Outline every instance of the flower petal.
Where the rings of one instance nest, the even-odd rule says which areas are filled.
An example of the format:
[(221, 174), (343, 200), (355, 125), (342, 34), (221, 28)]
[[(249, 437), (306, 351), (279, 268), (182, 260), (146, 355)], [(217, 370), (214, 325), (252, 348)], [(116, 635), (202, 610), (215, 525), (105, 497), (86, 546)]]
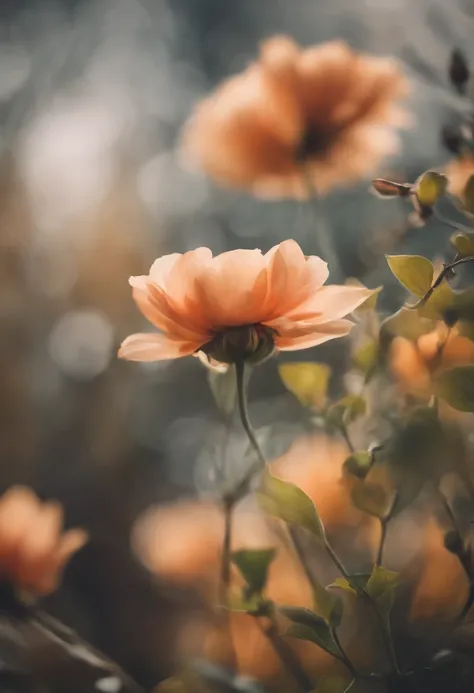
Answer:
[(373, 290), (368, 289), (364, 287), (339, 285), (322, 286), (316, 293), (286, 317), (296, 321), (309, 321), (316, 319), (320, 322), (325, 322), (331, 320), (339, 319), (351, 313), (373, 294)]
[(144, 316), (157, 328), (167, 333), (170, 337), (189, 341), (200, 340), (206, 341), (206, 334), (204, 330), (193, 324), (192, 314), (188, 316), (185, 312), (181, 315), (174, 310), (170, 305), (166, 295), (161, 288), (148, 282), (146, 277), (131, 277), (130, 282), (134, 288), (133, 291), (133, 297)]
[(173, 359), (192, 354), (203, 344), (201, 343), (172, 340), (165, 335), (159, 334), (150, 334), (142, 333), (132, 335), (126, 338), (119, 349), (118, 356), (124, 359), (134, 361), (151, 361)]
[(277, 336), (275, 339), (275, 345), (277, 349), (285, 351), (290, 351), (309, 348), (323, 343), (332, 339), (344, 336), (348, 334), (354, 325), (350, 320), (334, 320), (320, 325), (314, 326), (313, 331), (298, 335), (297, 330), (293, 331), (293, 335)]
[(196, 288), (199, 294), (203, 313), (208, 317), (209, 325), (213, 328), (249, 324), (258, 322), (262, 319), (264, 303), (267, 293), (267, 278), (266, 263), (260, 250), (235, 250), (220, 255), (214, 258), (210, 266), (204, 274), (196, 279)]
[(320, 288), (326, 280), (328, 275), (327, 264), (321, 258), (314, 256), (306, 258), (297, 243), (290, 239), (271, 249), (265, 256), (268, 267), (268, 292), (266, 307), (270, 314), (265, 318), (266, 324), (275, 317), (282, 315), (294, 309), (308, 298), (310, 294)]

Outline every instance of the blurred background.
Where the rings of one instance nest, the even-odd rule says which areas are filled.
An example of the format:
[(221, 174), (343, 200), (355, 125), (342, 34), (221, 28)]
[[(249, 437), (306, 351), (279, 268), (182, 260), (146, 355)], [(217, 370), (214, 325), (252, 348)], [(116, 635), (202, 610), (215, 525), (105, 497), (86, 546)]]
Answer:
[[(315, 248), (305, 211), (297, 202), (267, 203), (243, 194), (220, 190), (204, 177), (184, 171), (176, 154), (180, 130), (195, 103), (226, 77), (240, 70), (256, 55), (261, 39), (283, 32), (305, 45), (342, 37), (356, 49), (397, 58), (412, 83), (410, 106), (416, 120), (413, 129), (404, 132), (400, 155), (387, 163), (379, 175), (413, 181), (424, 169), (443, 165), (450, 157), (441, 144), (441, 126), (461, 119), (464, 103), (450, 90), (445, 72), (452, 47), (459, 47), (472, 59), (473, 0), (247, 0), (2, 0), (0, 9), (0, 481), (3, 488), (17, 482), (33, 485), (43, 497), (57, 497), (65, 504), (68, 521), (90, 529), (92, 544), (72, 561), (63, 591), (53, 598), (52, 609), (144, 682), (154, 682), (169, 671), (168, 630), (189, 607), (188, 596), (151, 582), (129, 551), (129, 530), (135, 516), (153, 502), (194, 495), (207, 489), (206, 467), (221, 425), (202, 367), (195, 359), (153, 364), (118, 362), (115, 352), (124, 337), (146, 326), (132, 302), (128, 275), (145, 273), (158, 255), (207, 245), (216, 253), (239, 247), (266, 249), (291, 236), (310, 254)], [(333, 194), (322, 203), (347, 277), (357, 277), (371, 287), (386, 283), (381, 306), (396, 308), (404, 292), (388, 277), (383, 252), (418, 252), (435, 259), (446, 246), (449, 233), (432, 222), (429, 233), (405, 231), (407, 210), (400, 203), (385, 204), (367, 193), (369, 180), (356, 188)], [(285, 394), (272, 361), (257, 371), (250, 390), (252, 418), (257, 426), (276, 425), (275, 452), (283, 451), (303, 426), (296, 402)], [(343, 363), (345, 344), (318, 349), (317, 359)]]

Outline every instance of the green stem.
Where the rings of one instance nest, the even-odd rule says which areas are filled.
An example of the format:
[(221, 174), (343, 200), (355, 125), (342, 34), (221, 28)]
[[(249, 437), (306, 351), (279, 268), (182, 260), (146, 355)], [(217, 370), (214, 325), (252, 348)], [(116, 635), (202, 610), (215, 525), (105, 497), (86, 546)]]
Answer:
[(376, 565), (381, 566), (382, 564), (383, 552), (385, 544), (387, 533), (388, 523), (393, 517), (399, 498), (399, 494), (396, 490), (390, 508), (388, 512), (385, 516), (380, 518), (381, 533), (379, 545), (376, 560)]
[(256, 454), (257, 458), (256, 463), (252, 464), (234, 489), (229, 497), (235, 503), (247, 492), (250, 484), (255, 475), (262, 471), (265, 467), (267, 463), (259, 444), (252, 426), (249, 419), (248, 411), (247, 398), (245, 388), (245, 363), (242, 359), (235, 363), (236, 384), (238, 408), (241, 421), (243, 428), (252, 447)]
[(314, 690), (315, 686), (303, 668), (296, 654), (280, 636), (274, 619), (270, 619), (270, 623), (266, 628), (262, 623), (260, 619), (256, 619), (263, 633), (267, 638), (278, 656), (285, 669), (295, 681), (303, 693), (308, 693)]
[(379, 611), (376, 603), (368, 593), (364, 590), (352, 583), (350, 575), (342, 562), (328, 542), (326, 540), (325, 545), (325, 549), (328, 554), (341, 573), (356, 591), (359, 596), (364, 599), (373, 611), (378, 623), (390, 663), (396, 673), (400, 675), (400, 670), (398, 666), (391, 630), (389, 622), (385, 623)]
[(341, 644), (336, 628), (331, 628), (331, 635), (339, 650), (341, 655), (341, 660), (344, 664), (353, 678), (355, 678), (358, 674), (354, 666), (347, 655)]
[(342, 281), (343, 275), (341, 265), (329, 232), (327, 227), (321, 219), (320, 212), (317, 204), (319, 200), (317, 192), (314, 186), (309, 172), (307, 167), (302, 163), (301, 168), (302, 177), (308, 196), (308, 201), (315, 223), (315, 231), (321, 257), (328, 262), (331, 275), (334, 281)]
[(474, 262), (474, 256), (469, 256), (467, 257), (459, 258), (450, 263), (445, 265), (433, 284), (423, 297), (419, 301), (414, 304), (409, 306), (410, 309), (417, 309), (425, 305), (434, 292), (440, 285), (442, 282), (451, 272), (457, 266), (465, 263)]

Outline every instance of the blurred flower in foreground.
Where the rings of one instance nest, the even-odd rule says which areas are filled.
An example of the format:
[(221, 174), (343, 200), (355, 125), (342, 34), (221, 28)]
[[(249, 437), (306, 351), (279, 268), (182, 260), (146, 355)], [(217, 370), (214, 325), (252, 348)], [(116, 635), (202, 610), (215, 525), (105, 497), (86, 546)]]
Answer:
[(416, 396), (428, 398), (431, 393), (432, 376), (441, 370), (463, 364), (474, 363), (474, 343), (468, 338), (459, 333), (457, 326), (448, 328), (443, 322), (439, 322), (435, 330), (421, 336), (415, 341), (399, 336), (393, 340), (390, 350), (390, 360), (391, 370), (405, 391)]
[(465, 155), (452, 161), (444, 170), (449, 181), (448, 185), (448, 189), (451, 194), (463, 201), (463, 195), (466, 184), (471, 176), (474, 175), (474, 156), (470, 155)]
[(343, 318), (366, 300), (373, 293), (363, 286), (323, 286), (328, 276), (327, 264), (317, 256), (305, 257), (295, 240), (286, 240), (263, 255), (260, 250), (235, 250), (213, 257), (210, 249), (200, 248), (182, 255), (177, 253), (160, 258), (152, 265), (149, 276), (130, 277), (134, 298), (143, 314), (164, 334), (134, 334), (124, 341), (119, 352), (121, 358), (138, 361), (150, 361), (183, 357), (201, 351), (211, 361), (229, 364), (241, 359), (256, 363), (269, 356), (275, 348), (282, 350), (304, 349), (347, 334), (353, 325)]
[(87, 535), (83, 530), (75, 529), (62, 533), (63, 514), (60, 504), (53, 502), (42, 503), (30, 489), (23, 487), (13, 487), (6, 492), (0, 500), (0, 578), (11, 583), (16, 588), (33, 596), (42, 596), (54, 591), (58, 586), (63, 568), (72, 555), (86, 543)]
[(423, 620), (443, 616), (447, 618), (453, 618), (459, 613), (466, 599), (468, 590), (468, 581), (464, 570), (457, 556), (446, 549), (444, 543), (444, 533), (434, 519), (430, 519), (424, 530), (424, 539), (421, 559), (422, 563), (421, 570), (412, 601), (410, 615), (413, 620)]
[(243, 73), (228, 80), (212, 95), (200, 104), (184, 132), (183, 152), (186, 157), (223, 184), (245, 188), (262, 197), (308, 197), (308, 191), (302, 171), (304, 167), (314, 189), (321, 194), (338, 185), (349, 184), (373, 173), (382, 158), (397, 151), (398, 138), (393, 128), (408, 125), (408, 116), (397, 104), (397, 100), (407, 93), (407, 83), (396, 64), (390, 59), (358, 54), (341, 41), (334, 41), (302, 50), (287, 36), (278, 36), (264, 42), (261, 47), (259, 60), (250, 65)]

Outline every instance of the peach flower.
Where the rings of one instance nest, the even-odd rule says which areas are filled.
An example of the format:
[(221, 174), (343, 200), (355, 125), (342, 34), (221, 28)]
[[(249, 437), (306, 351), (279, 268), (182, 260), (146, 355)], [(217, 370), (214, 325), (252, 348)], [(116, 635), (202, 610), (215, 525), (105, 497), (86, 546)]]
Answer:
[(442, 616), (449, 619), (454, 618), (459, 613), (467, 598), (468, 582), (463, 568), (457, 556), (447, 550), (444, 545), (444, 532), (431, 517), (424, 529), (424, 536), (421, 572), (413, 595), (410, 612), (411, 620), (425, 620)]
[(474, 173), (474, 157), (471, 155), (465, 155), (451, 162), (445, 169), (445, 174), (448, 178), (448, 188), (449, 192), (463, 202), (463, 194), (465, 186), (468, 180)]
[(25, 487), (11, 487), (0, 500), (0, 578), (13, 584), (15, 588), (35, 596), (43, 596), (55, 590), (59, 583), (62, 570), (70, 557), (84, 545), (87, 540), (87, 534), (79, 529), (70, 530), (62, 534), (63, 513), (60, 505), (55, 502), (41, 502), (31, 490)]
[(407, 124), (407, 116), (397, 105), (397, 100), (407, 92), (407, 83), (395, 63), (390, 59), (358, 54), (342, 41), (333, 41), (302, 50), (290, 37), (278, 36), (264, 42), (260, 49), (260, 57), (242, 73), (229, 79), (212, 95), (199, 104), (183, 135), (183, 154), (222, 184), (248, 189), (261, 197), (307, 197), (308, 193), (302, 174), (303, 165), (317, 193), (325, 193), (335, 186), (352, 183), (373, 173), (382, 158), (396, 152), (399, 140), (393, 128)]
[(402, 337), (396, 337), (391, 344), (390, 353), (390, 363), (392, 372), (397, 378), (402, 388), (409, 393), (423, 397), (429, 397), (431, 393), (431, 384), (432, 376), (442, 370), (459, 365), (474, 363), (474, 342), (460, 334), (456, 326), (450, 329), (440, 321), (434, 331), (421, 336), (414, 342)]
[(119, 357), (137, 361), (150, 361), (176, 358), (203, 352), (208, 358), (228, 364), (242, 358), (257, 361), (269, 356), (275, 348), (287, 351), (308, 348), (347, 334), (353, 325), (344, 317), (364, 302), (373, 293), (364, 287), (323, 285), (328, 276), (327, 264), (317, 256), (305, 257), (295, 240), (286, 240), (263, 255), (260, 250), (234, 250), (214, 257), (208, 248), (199, 248), (181, 255), (177, 253), (159, 258), (152, 266), (149, 275), (130, 278), (134, 298), (143, 314), (161, 333), (136, 334), (128, 337), (119, 350)]

